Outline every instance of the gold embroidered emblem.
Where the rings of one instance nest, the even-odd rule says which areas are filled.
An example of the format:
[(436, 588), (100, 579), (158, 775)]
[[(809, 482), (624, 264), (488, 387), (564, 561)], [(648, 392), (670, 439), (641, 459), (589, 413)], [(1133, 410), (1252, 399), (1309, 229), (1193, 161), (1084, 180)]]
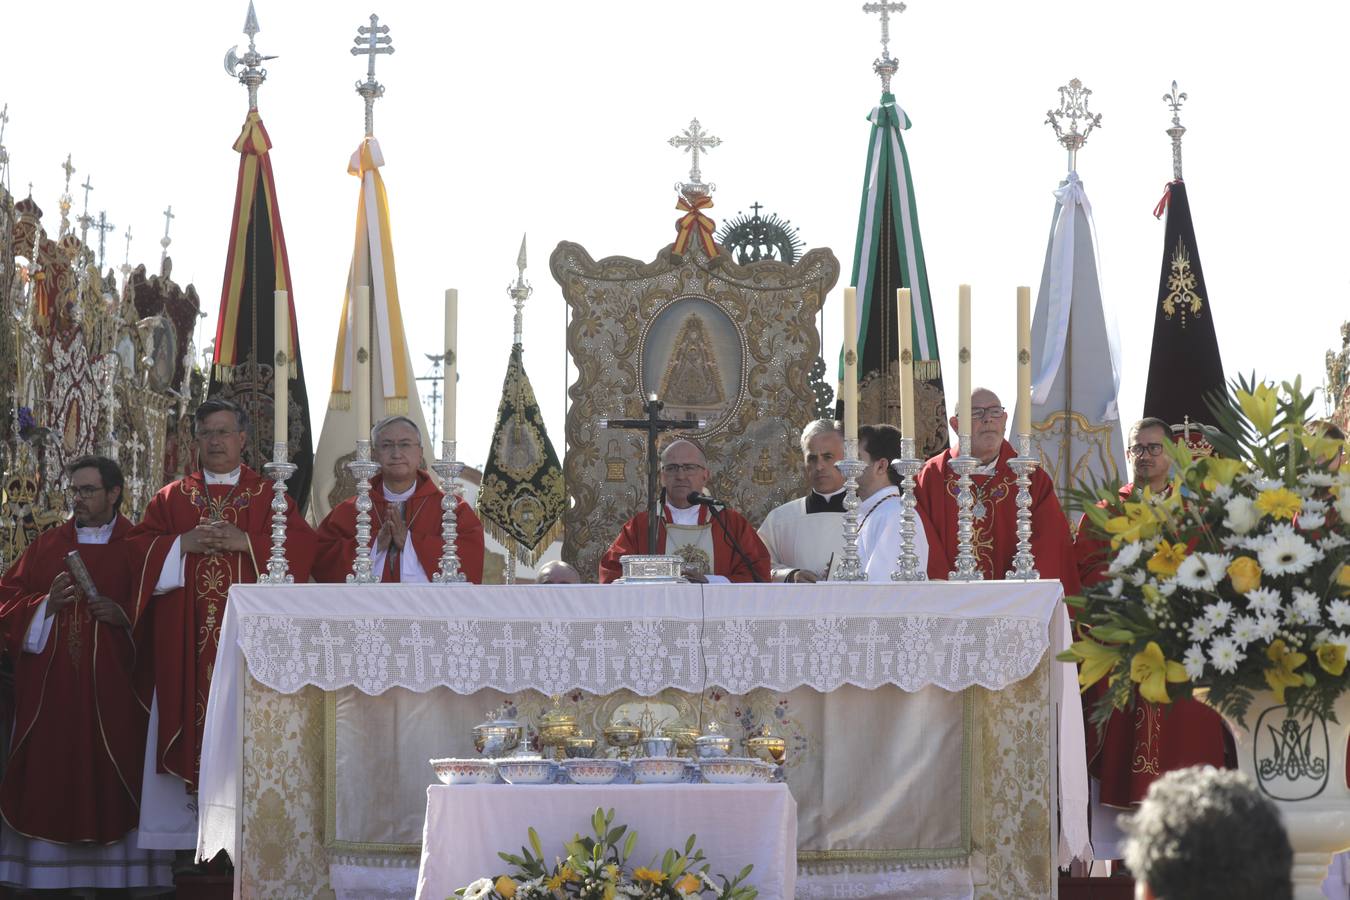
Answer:
[(1162, 300), (1162, 305), (1165, 316), (1169, 320), (1179, 313), (1183, 331), (1186, 326), (1186, 315), (1199, 317), (1205, 300), (1196, 293), (1197, 279), (1195, 272), (1191, 269), (1189, 255), (1183, 241), (1179, 238), (1177, 247), (1171, 259), (1171, 273), (1168, 278), (1167, 285), (1169, 292)]
[(768, 447), (761, 447), (758, 464), (754, 467), (752, 479), (755, 484), (763, 486), (772, 485), (776, 479)]
[(606, 469), (606, 482), (624, 482), (626, 478), (626, 469), (627, 461), (621, 454), (620, 444), (617, 440), (611, 439), (608, 443), (605, 461)]
[(1137, 737), (1142, 727), (1143, 736), (1136, 738), (1131, 769), (1132, 774), (1146, 774), (1156, 776), (1160, 774), (1159, 745), (1161, 722), (1157, 706), (1153, 703), (1141, 701), (1136, 710), (1135, 719), (1135, 733)]
[(682, 558), (686, 562), (683, 568), (687, 571), (691, 570), (698, 574), (706, 576), (712, 571), (711, 560), (705, 551), (693, 544), (685, 544), (674, 548), (674, 554)]

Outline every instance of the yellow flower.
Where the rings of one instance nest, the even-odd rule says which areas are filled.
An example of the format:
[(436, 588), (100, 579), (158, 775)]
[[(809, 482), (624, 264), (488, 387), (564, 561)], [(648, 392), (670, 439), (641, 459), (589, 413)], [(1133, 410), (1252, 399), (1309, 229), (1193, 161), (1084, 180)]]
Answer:
[(1179, 542), (1170, 545), (1165, 539), (1159, 542), (1157, 549), (1147, 564), (1148, 571), (1162, 578), (1170, 578), (1175, 576), (1179, 567), (1187, 556), (1186, 544)]
[(1241, 460), (1215, 457), (1205, 459), (1206, 477), (1201, 484), (1205, 490), (1213, 492), (1218, 485), (1229, 485), (1236, 476), (1246, 468)]
[(1149, 641), (1144, 650), (1135, 655), (1131, 661), (1130, 672), (1131, 680), (1139, 684), (1140, 695), (1150, 701), (1157, 703), (1169, 703), (1170, 699), (1166, 689), (1166, 682), (1180, 683), (1189, 680), (1184, 667), (1178, 662), (1166, 660), (1160, 647), (1156, 642)]
[(614, 900), (616, 893), (614, 885), (608, 883), (604, 885), (602, 893), (602, 900)]
[(1306, 654), (1289, 650), (1283, 639), (1275, 639), (1265, 651), (1268, 658), (1274, 665), (1264, 668), (1265, 679), (1279, 703), (1284, 703), (1284, 695), (1286, 687), (1295, 687), (1304, 685), (1304, 678), (1295, 672), (1307, 659)]
[(1107, 520), (1104, 527), (1107, 533), (1113, 535), (1111, 545), (1113, 549), (1118, 548), (1122, 542), (1133, 543), (1141, 539), (1151, 537), (1156, 531), (1159, 521), (1153, 510), (1153, 503), (1145, 502), (1124, 502), (1124, 515), (1113, 517)]
[(685, 895), (694, 893), (701, 888), (701, 880), (691, 873), (686, 873), (674, 883), (674, 889), (678, 892)]
[(564, 881), (563, 872), (560, 871), (546, 880), (545, 885), (546, 889), (550, 891), (556, 891), (560, 889)]
[(1350, 592), (1350, 563), (1345, 563), (1340, 566), (1336, 576), (1336, 583), (1347, 592)]
[(1227, 567), (1227, 573), (1234, 590), (1243, 595), (1260, 587), (1262, 571), (1258, 563), (1249, 556), (1240, 556)]
[(516, 895), (517, 887), (517, 883), (508, 876), (503, 875), (498, 878), (494, 886), (494, 890), (500, 895), (505, 898), (512, 898)]
[(618, 882), (620, 871), (618, 865), (611, 863), (605, 867), (604, 871), (607, 882)]
[(1278, 396), (1275, 388), (1268, 384), (1257, 384), (1251, 394), (1239, 389), (1236, 393), (1240, 408), (1244, 414), (1252, 423), (1258, 434), (1262, 436), (1269, 436), (1272, 430), (1278, 404)]
[(665, 873), (658, 870), (654, 870), (643, 867), (638, 867), (634, 872), (633, 876), (636, 881), (645, 881), (655, 885), (663, 883), (667, 877)]
[(1347, 662), (1347, 647), (1343, 644), (1325, 643), (1316, 648), (1316, 656), (1320, 667), (1325, 671), (1334, 676), (1340, 676), (1344, 672)]
[(1277, 519), (1292, 519), (1300, 512), (1302, 501), (1299, 496), (1286, 488), (1282, 487), (1274, 490), (1263, 490), (1258, 496), (1255, 502), (1256, 508), (1264, 514)]
[(1085, 690), (1112, 671), (1121, 658), (1121, 651), (1117, 648), (1108, 647), (1093, 639), (1086, 638), (1073, 643), (1068, 649), (1082, 662), (1078, 678), (1082, 690)]
[(564, 880), (568, 882), (577, 882), (581, 880), (581, 875), (570, 867), (570, 865), (565, 865), (562, 870), (561, 874)]

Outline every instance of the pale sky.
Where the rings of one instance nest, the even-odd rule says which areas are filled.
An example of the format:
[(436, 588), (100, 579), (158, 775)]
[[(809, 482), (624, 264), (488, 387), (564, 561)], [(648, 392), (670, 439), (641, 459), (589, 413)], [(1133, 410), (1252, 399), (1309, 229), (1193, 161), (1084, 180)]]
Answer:
[[(879, 51), (879, 24), (856, 0), (642, 4), (627, 2), (367, 3), (260, 0), (258, 49), (276, 55), (260, 93), (288, 244), (316, 439), (328, 396), (337, 321), (352, 245), (358, 185), (345, 168), (362, 135), (363, 103), (353, 90), (366, 65), (347, 51), (372, 10), (390, 27), (396, 54), (379, 60), (375, 130), (384, 151), (398, 276), (414, 360), (439, 349), (444, 288), (461, 291), (460, 456), (474, 466), (484, 463), (511, 341), (510, 283), (522, 231), (529, 234), (532, 298), (526, 307), (525, 358), (556, 447), (564, 452), (566, 307), (546, 263), (559, 240), (579, 241), (596, 259), (614, 254), (649, 260), (674, 237), (674, 183), (688, 175), (688, 157), (665, 143), (696, 117), (725, 143), (705, 157), (704, 178), (718, 185), (712, 215), (719, 223), (757, 201), (799, 226), (807, 247), (832, 247), (844, 273), (826, 308), (826, 358), (836, 359), (844, 284), (851, 269), (871, 109), (881, 90), (870, 64)], [(1015, 286), (1038, 287), (1057, 184), (1066, 158), (1044, 121), (1061, 85), (1080, 77), (1104, 121), (1080, 155), (1078, 169), (1095, 212), (1105, 302), (1119, 321), (1123, 351), (1121, 411), (1128, 422), (1143, 404), (1164, 229), (1150, 214), (1171, 174), (1168, 110), (1161, 98), (1175, 78), (1186, 93), (1185, 176), (1226, 371), (1324, 383), (1324, 357), (1350, 313), (1346, 255), (1350, 176), (1338, 160), (1350, 134), (1341, 106), (1350, 71), (1343, 45), (1350, 8), (1341, 2), (1068, 2), (1064, 0), (915, 0), (892, 24), (892, 52), (902, 64), (892, 89), (914, 123), (906, 135), (943, 359), (954, 358), (956, 285), (974, 285), (974, 378), (1012, 396)], [(222, 69), (226, 48), (239, 44), (247, 2), (67, 2), (16, 7), (0, 69), (0, 104), (9, 103), (10, 188), (22, 197), (29, 181), (54, 233), (66, 154), (77, 169), (72, 186), (92, 178), (91, 213), (106, 210), (115, 228), (108, 264), (121, 264), (129, 224), (132, 260), (157, 271), (164, 207), (172, 203), (174, 278), (195, 283), (209, 314), (202, 341), (213, 334), (238, 164), (232, 145), (247, 110), (246, 91)]]

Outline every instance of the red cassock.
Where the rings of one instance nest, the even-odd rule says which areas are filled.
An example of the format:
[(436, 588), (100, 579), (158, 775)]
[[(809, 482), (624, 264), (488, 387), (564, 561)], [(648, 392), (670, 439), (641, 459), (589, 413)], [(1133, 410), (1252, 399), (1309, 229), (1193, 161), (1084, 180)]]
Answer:
[[(155, 689), (158, 699), (157, 770), (181, 777), (195, 791), (206, 708), (229, 586), (254, 583), (266, 567), (271, 551), (272, 484), (244, 465), (237, 484), (207, 484), (199, 471), (160, 489), (129, 538), (145, 562), (138, 576), (138, 595), (148, 606), (153, 628)], [(204, 519), (231, 522), (249, 537), (249, 550), (211, 554), (184, 554), (183, 586), (153, 597), (162, 567), (177, 537), (194, 529)], [(297, 583), (308, 582), (314, 553), (314, 533), (288, 496), (285, 552), (291, 574)]]
[[(1220, 716), (1208, 707), (1191, 699), (1178, 699), (1169, 704), (1155, 704), (1139, 697), (1136, 689), (1134, 709), (1113, 711), (1103, 730), (1086, 721), (1093, 707), (1106, 691), (1105, 678), (1084, 691), (1083, 702), (1089, 774), (1101, 781), (1100, 801), (1105, 805), (1126, 808), (1141, 801), (1151, 783), (1165, 772), (1196, 765), (1225, 766), (1225, 727)], [(1110, 542), (1094, 532), (1089, 519), (1085, 515), (1079, 520), (1075, 549), (1080, 578), (1085, 588), (1104, 581), (1110, 557)], [(1133, 482), (1119, 489), (1122, 500), (1136, 499)]]
[[(1002, 442), (993, 474), (972, 476), (976, 509), (984, 508), (984, 515), (975, 519), (972, 540), (978, 564), (986, 580), (1003, 580), (1010, 569), (1017, 549), (1016, 477), (1007, 462), (1017, 454), (1006, 440)], [(917, 504), (929, 538), (929, 578), (945, 580), (954, 569), (957, 550), (957, 477), (947, 462), (955, 455), (951, 449), (928, 460), (918, 475), (916, 487)], [(1042, 579), (1060, 579), (1067, 597), (1080, 592), (1068, 522), (1056, 497), (1052, 480), (1039, 468), (1033, 473), (1030, 484), (1032, 523), (1031, 547), (1035, 566)]]
[[(134, 683), (138, 645), (145, 623), (138, 617), (130, 546), (124, 541), (132, 524), (119, 514), (109, 544), (78, 544), (74, 520), (41, 534), (0, 581), (0, 594), (6, 601), (0, 614), (7, 648), (16, 664), (16, 716), (12, 742), (0, 792), (0, 811), (11, 828), (24, 835), (62, 843), (89, 842), (104, 844), (120, 840), (137, 825), (149, 702), (148, 690), (138, 696)], [(66, 553), (77, 548), (99, 592), (121, 605), (133, 629), (103, 623), (92, 617), (86, 599), (78, 600), (55, 613), (45, 646), (40, 653), (23, 652), (24, 637), (55, 576), (63, 570)]]
[[(444, 544), (442, 537), (442, 492), (425, 472), (419, 472), (415, 490), (405, 504), (404, 518), (412, 548), (428, 578), (439, 570)], [(313, 570), (316, 582), (343, 583), (351, 572), (356, 550), (356, 510), (354, 497), (342, 502), (329, 513), (318, 529), (318, 549)], [(484, 534), (481, 522), (468, 504), (461, 499), (456, 510), (457, 532), (455, 543), (459, 558), (461, 571), (471, 583), (481, 584), (484, 561)], [(382, 476), (378, 474), (371, 482), (371, 535), (377, 535), (387, 515), (389, 503), (384, 496)], [(387, 554), (381, 581), (399, 581), (399, 562), (396, 554)]]
[[(712, 574), (723, 576), (734, 582), (770, 581), (770, 554), (755, 530), (742, 515), (731, 509), (725, 509), (717, 514), (725, 529), (713, 521), (706, 506), (700, 506), (698, 525), (711, 524), (711, 537), (713, 545)], [(620, 559), (624, 554), (649, 554), (648, 545), (648, 512), (642, 511), (628, 520), (617, 537), (602, 557), (599, 566), (600, 583), (611, 583), (623, 575)], [(749, 566), (733, 548), (726, 532), (731, 534), (749, 561)], [(654, 553), (665, 553), (665, 529), (659, 531), (660, 545)], [(662, 506), (666, 524), (671, 524), (670, 511)]]

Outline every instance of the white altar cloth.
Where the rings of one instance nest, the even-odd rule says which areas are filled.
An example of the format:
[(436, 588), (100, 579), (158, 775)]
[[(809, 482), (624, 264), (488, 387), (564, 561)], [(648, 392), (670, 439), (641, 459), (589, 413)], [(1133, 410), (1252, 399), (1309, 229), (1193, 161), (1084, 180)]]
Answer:
[[(782, 691), (807, 686), (826, 693), (848, 683), (868, 690), (889, 683), (911, 692), (932, 684), (953, 692), (977, 685), (998, 691), (1028, 676), (1045, 654), (1062, 651), (1071, 639), (1058, 581), (1029, 582), (779, 585), (564, 586), (308, 585), (231, 587), (208, 707), (201, 764), (198, 853), (207, 858), (222, 849), (238, 859), (242, 778), (242, 697), (245, 672), (270, 689), (291, 694), (310, 684), (328, 692), (349, 686), (374, 696), (397, 685), (421, 692), (441, 685), (464, 695), (486, 688), (554, 693), (575, 689), (601, 694), (624, 688), (646, 695), (671, 687), (696, 693), (715, 685), (737, 693), (759, 688)], [(1089, 858), (1086, 818), (1087, 790), (1081, 709), (1072, 665), (1053, 663), (1053, 697), (1056, 704), (1061, 858)]]
[(478, 878), (507, 872), (510, 866), (498, 857), (498, 851), (514, 852), (527, 842), (526, 827), (533, 826), (538, 834), (546, 861), (565, 854), (561, 844), (577, 835), (590, 836), (590, 819), (596, 808), (615, 809), (614, 825), (623, 824), (639, 835), (629, 866), (659, 866), (661, 854), (673, 847), (682, 850), (688, 835), (694, 834), (710, 865), (710, 873), (734, 877), (746, 863), (755, 866), (749, 878), (763, 900), (792, 900), (795, 894), (796, 864), (796, 805), (785, 784), (714, 785), (708, 784), (645, 785), (433, 785), (427, 788), (427, 812), (417, 890), (417, 900), (442, 900)]

